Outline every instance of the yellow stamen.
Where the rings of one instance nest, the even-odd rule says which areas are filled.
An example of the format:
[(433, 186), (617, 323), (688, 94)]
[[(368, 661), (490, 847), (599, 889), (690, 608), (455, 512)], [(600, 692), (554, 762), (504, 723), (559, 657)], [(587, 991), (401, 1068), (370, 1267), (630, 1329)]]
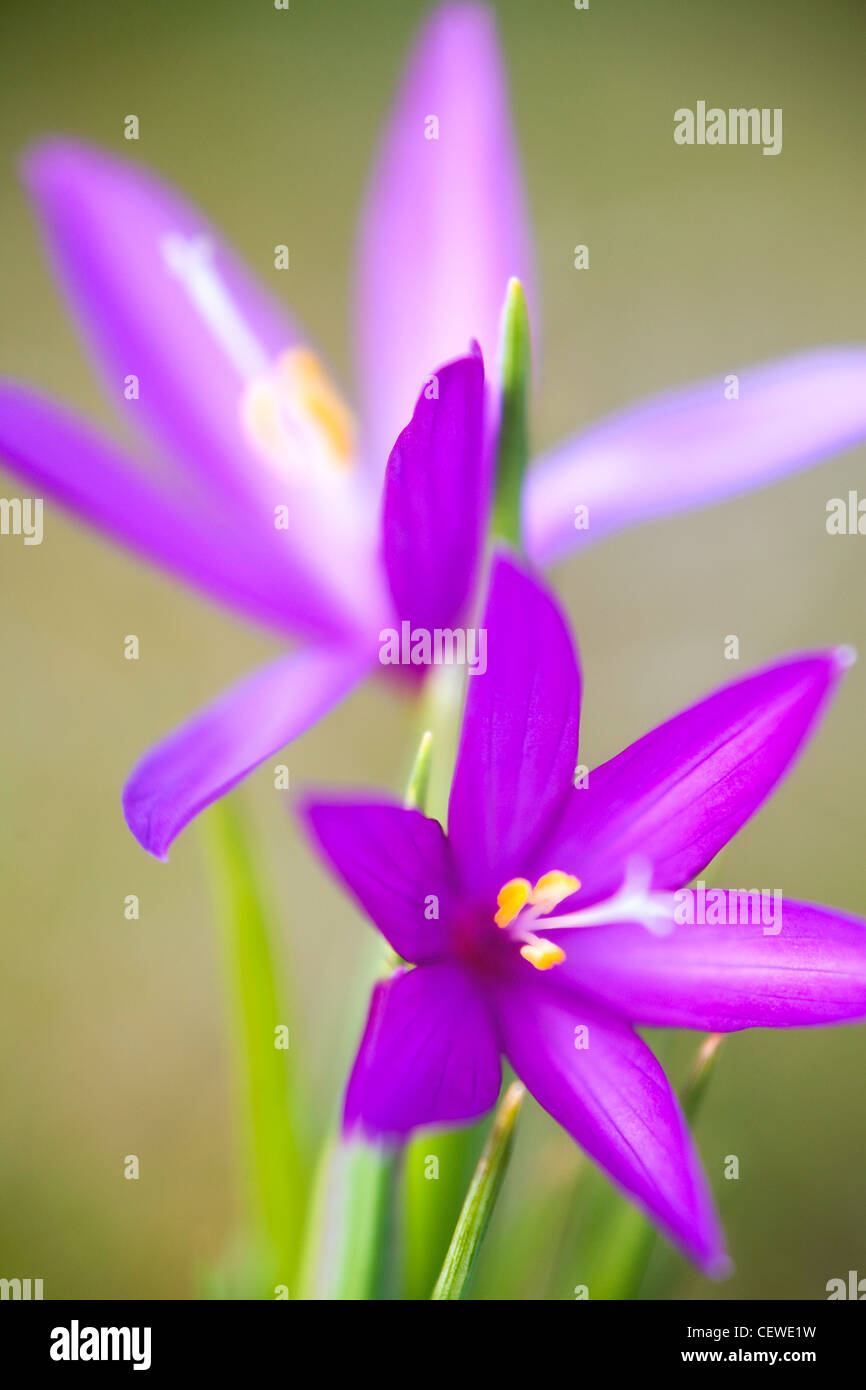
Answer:
[(309, 445), (335, 467), (348, 468), (354, 460), (355, 434), (353, 417), (315, 354), (304, 348), (291, 348), (280, 354), (268, 374), (251, 382), (242, 399), (241, 408), (244, 430), (254, 447), (273, 462), (299, 455), (302, 467)]
[(532, 891), (531, 900), (532, 905), (538, 908), (542, 915), (550, 912), (563, 901), (579, 890), (581, 885), (579, 879), (558, 869), (546, 873), (539, 878)]
[(542, 971), (547, 970), (562, 962), (565, 958), (565, 952), (558, 946), (552, 942), (541, 938), (535, 938), (530, 942), (520, 947), (520, 955), (535, 968)]
[[(520, 948), (520, 955), (536, 969), (547, 970), (565, 960), (565, 952), (557, 945), (528, 931), (529, 924), (535, 919), (549, 914), (562, 902), (578, 891), (581, 885), (577, 877), (559, 870), (552, 870), (541, 876), (533, 887), (526, 878), (515, 878), (505, 883), (497, 895), (498, 909), (493, 918), (500, 928), (509, 927), (528, 906), (528, 911), (518, 924), (513, 935), (523, 943)], [(555, 919), (551, 926), (557, 925)]]
[(493, 917), (498, 927), (506, 927), (515, 919), (522, 909), (530, 899), (532, 891), (530, 882), (524, 878), (516, 878), (505, 883), (498, 893), (497, 898), (499, 909)]
[(281, 374), (285, 375), (290, 386), (297, 386), (309, 412), (329, 438), (335, 455), (345, 467), (352, 463), (355, 441), (354, 420), (337, 389), (315, 354), (307, 349), (290, 349), (277, 360)]

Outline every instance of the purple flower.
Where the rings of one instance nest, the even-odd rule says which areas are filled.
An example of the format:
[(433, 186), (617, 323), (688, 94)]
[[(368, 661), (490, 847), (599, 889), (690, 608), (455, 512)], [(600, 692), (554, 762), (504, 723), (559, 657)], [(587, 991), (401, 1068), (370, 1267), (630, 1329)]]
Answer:
[(575, 784), (581, 682), (576, 655), (561, 615), (547, 594), (508, 560), (495, 562), (487, 615), (488, 671), (469, 688), (445, 834), (437, 821), (385, 801), (313, 801), (304, 809), (312, 833), (327, 859), (397, 953), (415, 968), (402, 968), (377, 986), (345, 1101), (345, 1127), (370, 1137), (403, 1138), (416, 1127), (467, 1122), (494, 1105), (500, 1086), (500, 1053), (550, 1114), (706, 1272), (721, 1270), (723, 1241), (693, 1146), (668, 1081), (634, 1025), (716, 1030), (851, 1022), (866, 1017), (866, 923), (825, 907), (784, 899), (762, 916), (752, 895), (686, 888), (766, 799), (806, 741), (852, 654), (845, 648), (791, 657), (725, 687), (662, 725)]
[[(301, 644), (235, 686), (148, 754), (132, 773), (123, 801), (132, 832), (158, 858), (192, 817), (319, 718), (377, 663), (379, 631), (396, 623), (447, 628), (460, 620), (472, 597), (489, 490), (489, 451), (482, 446), (482, 368), (468, 344), (477, 339), (488, 363), (495, 361), (501, 303), (509, 275), (531, 283), (529, 238), (492, 18), (484, 8), (462, 3), (437, 10), (421, 37), (386, 132), (361, 225), (358, 284), (359, 425), (294, 323), (190, 204), (150, 175), (72, 140), (52, 139), (37, 146), (26, 161), (26, 176), (57, 275), (134, 445), (121, 445), (21, 383), (0, 382), (0, 453), (26, 482), (117, 540), (236, 611)], [(848, 445), (866, 433), (866, 351), (851, 347), (813, 352), (740, 374), (740, 400), (726, 401), (718, 380), (628, 412), (553, 450), (526, 479), (525, 526), (533, 558), (541, 562), (617, 527), (754, 486)], [(382, 504), (386, 458), (421, 389), (415, 415), (390, 458)], [(590, 530), (574, 529), (576, 505), (590, 507)], [(485, 432), (496, 426), (497, 403), (491, 402)]]

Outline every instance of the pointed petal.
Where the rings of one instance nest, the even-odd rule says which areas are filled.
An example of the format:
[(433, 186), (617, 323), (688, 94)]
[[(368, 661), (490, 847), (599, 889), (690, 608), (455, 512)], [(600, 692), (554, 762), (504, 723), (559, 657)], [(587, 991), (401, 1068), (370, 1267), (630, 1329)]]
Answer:
[(492, 367), (497, 357), (500, 313), (509, 276), (531, 283), (529, 237), (493, 17), (487, 9), (474, 4), (441, 5), (421, 34), (389, 122), (363, 216), (359, 251), (358, 356), (361, 393), (367, 414), (367, 454), (371, 468), (380, 474), (392, 444), (409, 415), (418, 387), (431, 365), (463, 353), (474, 338), (480, 342), (485, 359)]
[(582, 886), (576, 908), (621, 886), (629, 860), (640, 860), (652, 867), (654, 887), (679, 889), (704, 868), (769, 796), (807, 739), (852, 656), (850, 648), (791, 657), (726, 686), (656, 728), (589, 775), (589, 785), (572, 792), (561, 823), (551, 837), (547, 855), (560, 867), (579, 876)]
[(700, 1164), (684, 1120), (663, 1071), (645, 1044), (622, 1022), (580, 999), (574, 999), (529, 969), (529, 978), (498, 987), (494, 1004), (503, 1048), (517, 1075), (544, 1108), (677, 1245), (708, 1274), (721, 1274), (725, 1266), (724, 1242)]
[[(552, 561), (571, 549), (626, 526), (701, 505), (759, 487), (834, 454), (866, 438), (866, 348), (853, 346), (816, 350), (751, 368), (739, 374), (739, 398), (725, 399), (726, 378), (722, 376), (637, 405), (558, 445), (540, 460), (527, 479), (525, 524), (529, 552), (538, 563)], [(575, 508), (580, 504), (589, 508), (588, 529), (575, 528)]]
[(453, 873), (447, 842), (440, 824), (416, 811), (388, 803), (313, 800), (303, 808), (312, 836), (360, 906), (403, 959), (418, 963), (446, 953), (454, 892)]
[(483, 435), (484, 373), (480, 356), (473, 354), (442, 367), (435, 375), (436, 394), (422, 389), (410, 424), (401, 433), (389, 457), (385, 482), (383, 528), (385, 562), (398, 617), (429, 631), (457, 623), (473, 591), (483, 534), (485, 504), (489, 489)]
[[(52, 260), (72, 309), (104, 375), (110, 396), (136, 429), (142, 422), (172, 456), (182, 458), (208, 485), (232, 498), (247, 500), (254, 494), (257, 474), (263, 471), (249, 448), (241, 426), (240, 402), (246, 381), (299, 336), (288, 315), (265, 292), (199, 212), (171, 188), (140, 167), (77, 141), (54, 137), (35, 146), (25, 163), (25, 180), (38, 210)], [(226, 329), (218, 334), (200, 305), (203, 298), (216, 305)], [(139, 377), (139, 400), (124, 400), (124, 380), (130, 373)], [(182, 255), (200, 267), (184, 279), (178, 269)]]
[(467, 1122), (486, 1112), (495, 1103), (501, 1083), (499, 1050), (487, 1007), (467, 974), (455, 964), (438, 963), (398, 972), (374, 989), (370, 1012), (346, 1095), (343, 1125), (348, 1133), (360, 1128), (366, 1136), (402, 1139), (417, 1127)]
[(465, 887), (475, 892), (495, 893), (507, 879), (524, 874), (530, 853), (551, 827), (571, 790), (577, 752), (580, 700), (580, 677), (574, 648), (563, 617), (544, 589), (509, 560), (500, 556), (494, 565), (483, 629), (486, 633), (487, 669), (471, 675), (449, 808), (449, 836)]
[(622, 925), (583, 930), (565, 929), (556, 933), (556, 941), (567, 954), (557, 973), (616, 1013), (643, 1026), (659, 1026), (724, 1032), (750, 1027), (789, 1027), (853, 1022), (866, 1020), (866, 921), (826, 908), (783, 898), (776, 908), (771, 896), (766, 903), (762, 924), (760, 898), (725, 889), (719, 905), (724, 925), (703, 925), (694, 891), (685, 889), (680, 898), (684, 921), (665, 936), (656, 936), (640, 926)]
[(122, 798), (127, 825), (141, 845), (157, 858), (164, 859), (175, 836), (204, 808), (223, 795), (266, 758), (303, 733), (347, 693), (367, 669), (367, 662), (350, 649), (309, 647), (282, 658), (241, 681), (145, 755), (131, 773)]
[(0, 380), (0, 457), (39, 495), (45, 493), (88, 524), (218, 600), (283, 631), (290, 628), (322, 633), (336, 629), (338, 621), (289, 549), (279, 544), (283, 537), (272, 525), (255, 528), (204, 509), (188, 498), (183, 499), (161, 479), (148, 475), (116, 445), (64, 408), (17, 383)]

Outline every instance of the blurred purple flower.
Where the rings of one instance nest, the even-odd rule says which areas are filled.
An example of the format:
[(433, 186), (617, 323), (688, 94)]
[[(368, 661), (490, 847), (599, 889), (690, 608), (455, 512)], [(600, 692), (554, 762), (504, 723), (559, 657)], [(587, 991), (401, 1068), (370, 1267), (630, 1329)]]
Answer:
[[(239, 683), (146, 756), (132, 773), (123, 799), (128, 822), (142, 845), (160, 858), (191, 817), (320, 717), (376, 664), (378, 630), (395, 619), (446, 628), (458, 621), (473, 592), (488, 486), (488, 453), (479, 443), (480, 366), (472, 355), (440, 373), (440, 399), (423, 390), (410, 430), (387, 468), (384, 542), (381, 535), (382, 475), (389, 450), (431, 369), (458, 356), (477, 338), (487, 362), (495, 361), (500, 307), (509, 276), (531, 283), (528, 230), (493, 22), (486, 8), (451, 3), (436, 11), (420, 38), (390, 121), (365, 207), (360, 236), (358, 326), (360, 430), (294, 324), (191, 205), (152, 176), (70, 139), (49, 139), (29, 154), (25, 173), (62, 286), (123, 418), (144, 445), (147, 461), (20, 383), (0, 382), (0, 453), (26, 482), (119, 541), (234, 609), (304, 644)], [(630, 411), (558, 447), (531, 472), (525, 485), (525, 528), (533, 557), (540, 562), (610, 530), (759, 484), (853, 443), (866, 433), (866, 351), (838, 347), (741, 373), (739, 401), (724, 401), (718, 380)], [(578, 503), (591, 510), (591, 530), (574, 529)]]
[(686, 885), (707, 865), (772, 792), (811, 732), (852, 653), (845, 648), (788, 658), (723, 688), (649, 733), (575, 785), (581, 681), (575, 652), (560, 613), (543, 590), (509, 561), (496, 560), (486, 619), (489, 665), (485, 678), (470, 681), (446, 833), (436, 821), (388, 802), (314, 800), (304, 808), (311, 833), (332, 866), (399, 956), (414, 964), (377, 985), (345, 1100), (346, 1131), (401, 1140), (416, 1127), (469, 1121), (494, 1105), (500, 1086), (500, 1053), (543, 1106), (705, 1271), (719, 1271), (724, 1260), (722, 1237), (683, 1117), (663, 1072), (633, 1027), (647, 1025), (715, 1031), (852, 1022), (866, 1017), (866, 923), (823, 907), (783, 899), (780, 932), (740, 910), (737, 894), (726, 891), (707, 921), (727, 917), (728, 925), (687, 925), (704, 919)]

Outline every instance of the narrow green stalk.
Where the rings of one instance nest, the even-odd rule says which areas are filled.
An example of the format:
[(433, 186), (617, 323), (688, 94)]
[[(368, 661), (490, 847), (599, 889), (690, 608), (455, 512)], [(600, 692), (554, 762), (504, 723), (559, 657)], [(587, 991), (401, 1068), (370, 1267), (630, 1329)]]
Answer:
[[(438, 1132), (410, 1140), (404, 1155), (402, 1212), (405, 1235), (402, 1272), (405, 1297), (411, 1300), (427, 1300), (438, 1273), (469, 1181), (481, 1150), (483, 1129), (480, 1124), (457, 1130)], [(446, 827), (448, 802), (465, 691), (465, 677), (458, 667), (433, 667), (426, 679), (419, 712), (422, 725), (433, 731), (436, 753), (432, 764), (425, 807), (426, 813)]]
[(435, 1300), (460, 1300), (466, 1297), (474, 1268), (507, 1168), (513, 1143), (515, 1126), (525, 1093), (521, 1084), (515, 1081), (508, 1088), (497, 1110), (492, 1127), (462, 1207), (449, 1248), (431, 1298)]
[(232, 1011), (231, 1050), (235, 1080), (244, 1119), (242, 1143), (245, 1184), (252, 1225), (253, 1256), (246, 1265), (257, 1269), (255, 1297), (275, 1297), (275, 1286), (285, 1287), (292, 1293), (300, 1245), (307, 1180), (292, 1061), (288, 1011), (280, 997), (273, 928), (252, 843), (236, 796), (219, 800), (202, 820), (217, 911), (222, 931)]
[(433, 740), (433, 733), (428, 729), (422, 736), (407, 786), (405, 804), (407, 808), (425, 811), (427, 805), (431, 771)]
[(492, 534), (518, 550), (522, 549), (521, 497), (529, 450), (529, 393), (531, 362), (530, 326), (525, 294), (519, 280), (512, 279), (508, 286), (502, 320), (501, 358), (502, 362), (502, 411), (497, 449), (496, 476), (492, 523)]
[[(595, 1300), (632, 1300), (638, 1296), (657, 1238), (654, 1226), (633, 1206), (611, 1191), (611, 1199), (615, 1205), (604, 1224), (603, 1240), (600, 1244), (600, 1254), (589, 1282), (590, 1297)], [(691, 1124), (697, 1115), (715, 1066), (723, 1034), (710, 1034), (704, 1039), (694, 1059), (688, 1076), (680, 1092), (680, 1102), (687, 1121)]]
[(690, 1073), (680, 1092), (680, 1101), (687, 1120), (692, 1124), (700, 1109), (709, 1081), (713, 1074), (724, 1035), (719, 1033), (712, 1033), (705, 1038), (694, 1059)]
[(432, 760), (426, 785), (424, 805), (419, 807), (446, 827), (448, 803), (456, 755), (465, 690), (465, 677), (459, 666), (433, 666), (424, 682), (424, 691), (420, 703), (420, 725), (429, 731), (436, 749), (436, 757)]

